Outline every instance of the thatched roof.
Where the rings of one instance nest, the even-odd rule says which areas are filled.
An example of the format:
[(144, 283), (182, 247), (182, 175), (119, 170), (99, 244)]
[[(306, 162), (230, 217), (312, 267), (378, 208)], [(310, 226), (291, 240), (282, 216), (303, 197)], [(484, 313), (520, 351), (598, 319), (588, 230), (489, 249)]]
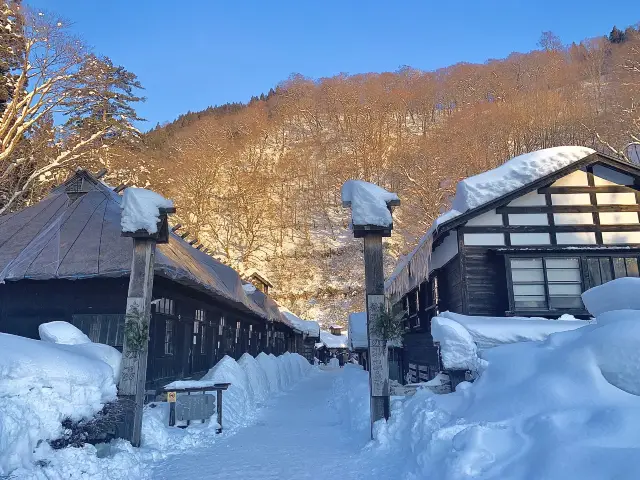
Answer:
[[(0, 217), (0, 282), (28, 279), (34, 280), (99, 278), (129, 276), (132, 257), (132, 238), (121, 236), (120, 222), (121, 214), (121, 197), (85, 171), (79, 170), (76, 174), (42, 201), (21, 211)], [(169, 243), (157, 245), (155, 261), (156, 274), (210, 295), (215, 298), (229, 301), (266, 319), (289, 323), (280, 315), (275, 315), (278, 306), (269, 297), (252, 299), (243, 291), (241, 278), (236, 271), (190, 245), (176, 234), (170, 233)]]

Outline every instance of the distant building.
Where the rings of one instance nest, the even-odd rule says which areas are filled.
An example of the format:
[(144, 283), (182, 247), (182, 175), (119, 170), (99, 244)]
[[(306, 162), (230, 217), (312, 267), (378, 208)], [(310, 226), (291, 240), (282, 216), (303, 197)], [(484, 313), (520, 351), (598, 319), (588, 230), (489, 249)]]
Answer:
[(247, 273), (246, 279), (250, 282), (257, 288), (264, 293), (268, 295), (270, 288), (271, 290), (274, 286), (265, 276), (254, 269), (252, 269)]
[(341, 336), (343, 327), (338, 325), (332, 325), (329, 327), (331, 335)]

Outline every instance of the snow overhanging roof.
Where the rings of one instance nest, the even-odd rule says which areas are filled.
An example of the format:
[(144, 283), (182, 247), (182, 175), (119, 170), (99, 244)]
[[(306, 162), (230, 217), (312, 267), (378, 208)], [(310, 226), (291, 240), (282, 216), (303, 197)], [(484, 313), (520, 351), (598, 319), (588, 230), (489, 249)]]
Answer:
[(322, 344), (329, 349), (344, 349), (348, 348), (348, 340), (347, 336), (343, 335), (333, 335), (329, 332), (322, 330), (320, 332), (320, 339)]
[[(0, 282), (30, 279), (35, 280), (125, 277), (129, 275), (132, 257), (132, 238), (121, 236), (121, 197), (88, 173), (81, 170), (39, 203), (15, 213), (0, 216)], [(170, 233), (168, 244), (158, 244), (155, 257), (155, 273), (188, 287), (196, 289), (266, 319), (287, 323), (273, 300), (257, 295), (247, 295), (243, 288), (241, 279), (236, 271), (190, 245), (176, 234)], [(79, 179), (92, 186), (80, 195), (67, 191), (66, 185)]]
[[(434, 241), (456, 226), (504, 201), (516, 194), (523, 194), (546, 182), (554, 180), (556, 175), (569, 173), (571, 169), (578, 168), (596, 153), (594, 149), (578, 146), (560, 146), (536, 151), (515, 157), (496, 168), (465, 179), (458, 183), (451, 209), (436, 219), (411, 253), (399, 260), (394, 271), (385, 282), (385, 293), (393, 299), (398, 299), (427, 279), (431, 271), (431, 257)], [(598, 153), (598, 157), (611, 163), (623, 164), (628, 167), (637, 167), (604, 154)]]
[(280, 310), (282, 314), (290, 323), (293, 327), (295, 329), (310, 337), (320, 337), (320, 326), (318, 322), (314, 321), (304, 320), (300, 318), (285, 308), (281, 306)]

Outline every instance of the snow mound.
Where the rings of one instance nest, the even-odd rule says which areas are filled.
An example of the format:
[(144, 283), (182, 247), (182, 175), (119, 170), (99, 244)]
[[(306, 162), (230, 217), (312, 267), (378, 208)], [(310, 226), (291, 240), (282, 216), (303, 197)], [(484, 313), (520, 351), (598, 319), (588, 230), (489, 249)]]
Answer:
[(440, 314), (432, 319), (432, 334), (435, 341), (439, 342), (443, 364), (446, 369), (459, 369), (476, 371), (482, 365), (478, 358), (479, 352), (497, 346), (511, 343), (543, 340), (553, 333), (572, 330), (588, 325), (587, 321), (567, 320), (552, 320), (544, 318), (512, 317), (494, 317), (468, 316), (446, 311)]
[(360, 180), (349, 180), (344, 183), (341, 192), (341, 196), (343, 204), (350, 203), (352, 214), (352, 225), (360, 226), (367, 225), (371, 225), (383, 227), (390, 227), (392, 224), (392, 216), (387, 205), (388, 202), (399, 201), (397, 194), (389, 192), (379, 186)]
[(561, 146), (536, 151), (515, 157), (495, 169), (485, 172), (463, 180), (458, 183), (455, 196), (452, 203), (452, 209), (463, 213), (494, 200), (578, 161), (596, 152), (589, 148), (578, 146)]
[(266, 373), (255, 358), (249, 354), (245, 352), (238, 361), (238, 365), (243, 369), (252, 388), (254, 395), (255, 402), (263, 402), (268, 397), (270, 389)]
[(0, 333), (0, 431), (0, 475), (7, 474), (17, 468), (29, 468), (35, 459), (36, 451), (42, 440), (55, 439), (62, 434), (62, 421), (67, 418), (74, 420), (91, 417), (108, 402), (116, 399), (116, 388), (113, 369), (94, 355), (88, 355), (77, 350), (85, 345), (62, 345)]
[(122, 203), (121, 227), (123, 232), (135, 232), (139, 230), (144, 230), (151, 234), (157, 233), (157, 224), (160, 219), (159, 208), (173, 208), (173, 202), (152, 191), (141, 188), (127, 188), (124, 192)]
[(551, 334), (545, 340), (507, 344), (483, 351), (483, 356), (487, 363), (474, 383), (463, 383), (456, 392), (438, 396), (427, 390), (419, 390), (414, 396), (393, 403), (390, 422), (377, 424), (373, 455), (388, 455), (398, 467), (398, 478), (436, 478), (444, 480), (458, 480), (470, 478), (522, 480), (539, 479), (551, 480), (582, 479), (589, 480), (612, 479), (634, 479), (640, 477), (640, 438), (636, 426), (640, 420), (640, 311), (610, 312), (609, 322), (588, 324), (581, 328)]
[(44, 323), (39, 325), (38, 330), (40, 338), (43, 341), (52, 343), (72, 345), (90, 343), (92, 343), (88, 336), (83, 333), (80, 329), (69, 323), (64, 321), (54, 321), (52, 322)]
[(254, 402), (253, 392), (246, 373), (235, 360), (228, 356), (224, 356), (220, 361), (203, 376), (201, 380), (206, 381), (212, 381), (216, 383), (231, 383), (227, 391), (223, 394), (224, 408), (224, 422), (229, 425), (234, 426), (245, 424), (252, 413)]
[(477, 347), (471, 334), (459, 323), (444, 317), (434, 317), (431, 323), (431, 331), (434, 341), (440, 342), (441, 356), (443, 365), (447, 369), (476, 370), (478, 366), (478, 362)]
[(593, 315), (597, 317), (606, 312), (626, 309), (635, 310), (640, 310), (640, 278), (632, 277), (623, 277), (608, 282), (596, 287), (590, 289), (582, 294), (582, 298), (586, 308)]
[(268, 382), (269, 390), (272, 393), (278, 392), (280, 390), (279, 371), (277, 363), (272, 356), (268, 355), (264, 352), (260, 352), (256, 358), (256, 360), (264, 372)]

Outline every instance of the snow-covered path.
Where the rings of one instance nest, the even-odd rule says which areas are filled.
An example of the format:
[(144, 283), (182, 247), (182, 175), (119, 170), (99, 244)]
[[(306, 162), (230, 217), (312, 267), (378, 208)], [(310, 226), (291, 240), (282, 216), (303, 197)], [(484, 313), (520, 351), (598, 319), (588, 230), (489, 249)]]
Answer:
[(362, 451), (368, 440), (366, 432), (357, 434), (340, 423), (331, 405), (332, 385), (340, 371), (317, 371), (285, 394), (276, 398), (262, 410), (254, 424), (211, 446), (168, 458), (155, 467), (153, 478), (174, 480), (199, 478), (220, 480), (233, 479), (249, 480), (253, 479), (268, 480), (346, 478), (355, 478), (365, 472), (370, 480), (394, 478), (385, 469), (384, 462), (374, 462), (382, 468), (376, 469), (368, 455), (363, 456)]

